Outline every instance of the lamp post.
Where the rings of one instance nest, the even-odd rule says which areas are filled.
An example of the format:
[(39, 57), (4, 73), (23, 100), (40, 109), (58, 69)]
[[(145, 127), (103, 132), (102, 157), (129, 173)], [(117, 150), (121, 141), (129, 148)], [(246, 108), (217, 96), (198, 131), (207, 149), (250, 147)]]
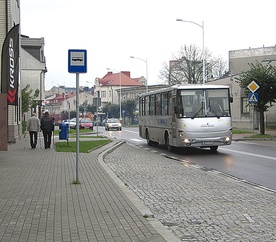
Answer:
[(139, 57), (130, 56), (130, 58), (137, 59), (142, 61), (146, 63), (146, 92), (148, 92), (148, 64), (147, 59), (137, 58)]
[(122, 112), (122, 109), (121, 96), (122, 83), (121, 76), (121, 71), (118, 71), (114, 69), (108, 68), (107, 69), (107, 70), (111, 70), (114, 71), (119, 72), (119, 84), (120, 82), (119, 86), (120, 84), (119, 89), (119, 105), (120, 113), (119, 118), (121, 122), (122, 120), (122, 114), (121, 116)]
[(45, 85), (45, 75), (47, 71), (47, 69), (45, 65), (45, 69), (40, 72), (40, 89), (39, 94), (40, 98), (39, 111), (39, 116), (38, 114), (39, 119), (40, 119), (42, 115), (41, 116), (42, 112), (42, 98), (43, 98), (42, 94), (43, 88)]
[(202, 33), (203, 49), (203, 61), (202, 59), (203, 65), (203, 83), (204, 85), (206, 81), (205, 78), (205, 54), (204, 39), (204, 21), (202, 21), (202, 25), (199, 24), (195, 22), (186, 20), (178, 19), (176, 19), (176, 21), (185, 22), (191, 23), (196, 25), (202, 28)]

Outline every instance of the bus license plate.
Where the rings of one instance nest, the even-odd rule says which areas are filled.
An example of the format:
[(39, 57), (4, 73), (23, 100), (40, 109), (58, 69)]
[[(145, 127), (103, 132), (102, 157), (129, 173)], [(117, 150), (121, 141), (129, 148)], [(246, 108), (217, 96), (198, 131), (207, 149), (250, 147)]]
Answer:
[(212, 141), (206, 141), (208, 142), (203, 142), (203, 145), (213, 145), (215, 143)]

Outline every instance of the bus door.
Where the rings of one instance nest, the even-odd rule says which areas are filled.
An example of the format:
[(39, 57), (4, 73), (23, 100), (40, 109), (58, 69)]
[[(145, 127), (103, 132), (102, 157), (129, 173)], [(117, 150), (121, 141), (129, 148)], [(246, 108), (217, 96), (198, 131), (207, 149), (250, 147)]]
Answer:
[(173, 95), (171, 104), (173, 108), (170, 109), (172, 113), (171, 112), (172, 118), (171, 128), (172, 130), (172, 138), (176, 138), (177, 136), (176, 119), (176, 115), (175, 108), (174, 108), (176, 105), (176, 97), (174, 96)]

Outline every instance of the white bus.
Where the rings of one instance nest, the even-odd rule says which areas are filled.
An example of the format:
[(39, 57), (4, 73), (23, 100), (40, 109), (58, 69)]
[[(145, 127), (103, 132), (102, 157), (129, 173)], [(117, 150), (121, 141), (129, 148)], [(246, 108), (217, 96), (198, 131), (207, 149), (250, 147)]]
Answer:
[(230, 95), (228, 86), (216, 85), (175, 85), (170, 87), (153, 91), (139, 95), (139, 114), (138, 118), (139, 128), (139, 133), (140, 137), (146, 139), (149, 146), (161, 144), (165, 144), (170, 152), (175, 147), (209, 147), (213, 152), (217, 151), (219, 145), (230, 145), (232, 141), (232, 124), (230, 106)]

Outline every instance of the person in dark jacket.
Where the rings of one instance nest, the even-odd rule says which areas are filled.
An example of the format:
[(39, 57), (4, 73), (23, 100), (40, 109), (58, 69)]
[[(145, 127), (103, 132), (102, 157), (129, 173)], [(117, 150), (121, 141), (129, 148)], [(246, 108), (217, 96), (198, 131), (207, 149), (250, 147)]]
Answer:
[(54, 130), (54, 124), (53, 119), (49, 116), (49, 112), (47, 110), (44, 112), (44, 116), (41, 118), (40, 122), (42, 133), (43, 131), (44, 143), (45, 149), (50, 148), (51, 144), (51, 141), (52, 133)]

